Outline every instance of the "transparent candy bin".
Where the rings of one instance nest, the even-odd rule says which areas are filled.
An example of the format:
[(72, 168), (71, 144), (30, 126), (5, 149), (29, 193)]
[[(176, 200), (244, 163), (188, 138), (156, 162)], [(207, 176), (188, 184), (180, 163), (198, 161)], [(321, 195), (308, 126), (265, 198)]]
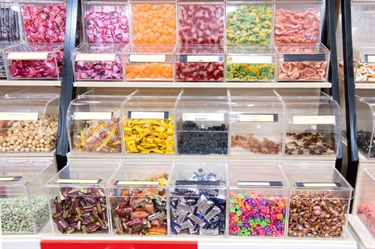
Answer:
[(334, 162), (310, 161), (312, 162), (304, 162), (282, 163), (282, 167), (291, 186), (290, 193), (288, 232), (288, 237), (323, 239), (344, 239), (347, 231), (347, 218), (353, 189), (345, 179), (334, 167)]
[(191, 235), (200, 236), (224, 236), (226, 232), (226, 213), (227, 175), (225, 162), (203, 161), (191, 161), (187, 162), (179, 161), (175, 162), (170, 175), (168, 187), (168, 202), (170, 222), (170, 229), (169, 234), (174, 235), (187, 236)]
[(82, 2), (82, 13), (83, 25), (84, 41), (93, 44), (127, 44), (130, 40), (130, 31), (128, 7), (128, 1), (123, 2), (117, 1), (85, 1)]
[(370, 0), (351, 0), (351, 21), (352, 33), (353, 47), (355, 48), (363, 46), (374, 46), (374, 41), (375, 29), (374, 25), (370, 25), (373, 21), (373, 17), (375, 13), (375, 6), (374, 1)]
[(268, 155), (279, 155), (283, 154), (285, 125), (285, 107), (280, 97), (271, 97), (237, 96), (231, 93), (230, 114), (230, 155), (259, 155), (263, 156)]
[(283, 238), (286, 234), (286, 226), (288, 219), (289, 185), (280, 168), (278, 163), (266, 162), (229, 162), (228, 168), (229, 194), (228, 192), (229, 208), (228, 218), (229, 226), (229, 235), (257, 237), (264, 237)]
[(357, 125), (357, 142), (358, 148), (361, 154), (367, 158), (375, 158), (375, 97), (363, 97), (356, 95), (356, 103)]
[(302, 45), (295, 44), (277, 45), (276, 47), (278, 55), (278, 68), (277, 81), (327, 81), (329, 64), (330, 58), (330, 52), (322, 43), (316, 43), (318, 44)]
[(226, 44), (237, 44), (268, 45), (273, 43), (273, 33), (274, 5), (273, 1), (266, 0), (260, 1), (247, 1), (228, 0), (226, 3)]
[(123, 75), (121, 53), (125, 46), (126, 45), (114, 44), (94, 44), (82, 43), (76, 48), (72, 52), (72, 62), (73, 64), (75, 81), (119, 81), (123, 81)]
[(356, 49), (355, 50), (353, 54), (354, 58), (354, 62), (355, 82), (362, 83), (375, 83), (375, 47), (360, 47)]
[(291, 96), (281, 96), (286, 108), (286, 127), (285, 150), (284, 154), (290, 156), (315, 156), (324, 156), (334, 158), (337, 154), (341, 134), (340, 125), (341, 120), (340, 115), (340, 111), (338, 103), (330, 96), (326, 95), (318, 96)]
[(123, 59), (122, 57), (124, 75), (123, 78), (127, 81), (173, 81), (174, 77), (173, 54), (175, 49), (175, 45), (128, 45), (123, 51)]
[(3, 58), (8, 78), (12, 80), (33, 79), (61, 80), (63, 57), (63, 44), (56, 43), (52, 44), (44, 43), (22, 43), (22, 44), (12, 47), (3, 51)]
[(43, 184), (56, 172), (51, 161), (37, 162), (36, 163), (31, 160), (27, 162), (18, 160), (8, 160), (2, 159), (0, 162), (0, 197), (1, 231), (2, 235), (11, 234), (37, 234), (44, 226), (48, 219), (48, 203), (47, 199), (43, 194)]
[(300, 44), (315, 44), (320, 42), (323, 24), (324, 24), (325, 10), (325, 1), (321, 0), (310, 0), (294, 2), (279, 0), (275, 1), (274, 30), (274, 44), (287, 44), (291, 45)]
[(0, 46), (1, 48), (1, 43), (12, 42), (17, 42), (21, 40), (21, 36), (20, 13), (19, 7), (16, 2), (17, 1), (11, 0), (2, 0), (0, 3), (0, 16), (1, 20), (0, 35)]
[(149, 163), (130, 162), (125, 164), (115, 172), (106, 188), (108, 192), (112, 225), (112, 232), (116, 235), (167, 235), (168, 231), (167, 210), (167, 190), (166, 188), (172, 164), (169, 162), (153, 162), (151, 168)]
[(111, 153), (118, 154), (122, 152), (120, 119), (121, 105), (123, 101), (128, 97), (124, 96), (109, 96), (81, 95), (70, 103), (67, 116), (67, 125), (69, 137), (69, 141), (72, 154), (80, 154), (84, 153), (91, 154), (106, 154)]
[(375, 191), (374, 193), (375, 185), (375, 168), (374, 164), (368, 163), (361, 163), (361, 165), (356, 186), (356, 194), (354, 203), (353, 208), (353, 213), (359, 217), (359, 218), (366, 227), (368, 231), (372, 234), (372, 235), (375, 240), (375, 210), (374, 212), (375, 204)]
[(176, 124), (177, 150), (178, 154), (204, 155), (211, 154), (217, 154), (226, 155), (228, 152), (228, 140), (229, 118), (229, 102), (227, 96), (201, 96), (197, 97), (187, 96), (180, 96), (176, 104), (176, 113), (175, 120)]
[(6, 96), (0, 100), (0, 153), (34, 153), (51, 152), (55, 149), (58, 129), (59, 105), (59, 99), (58, 95), (51, 95), (42, 97), (37, 95), (29, 94), (19, 94), (15, 95), (10, 95)]
[(177, 81), (196, 82), (203, 81), (207, 81), (224, 82), (224, 46), (217, 44), (211, 44), (209, 45), (179, 45), (177, 48), (175, 58), (175, 80)]
[(226, 62), (226, 81), (242, 81), (259, 82), (257, 81), (266, 82), (274, 82), (276, 78), (275, 76), (277, 71), (277, 62), (276, 51), (273, 46), (259, 46), (237, 45), (227, 45)]
[(69, 236), (90, 234), (101, 235), (108, 235), (110, 232), (110, 213), (108, 209), (107, 196), (105, 187), (112, 175), (120, 165), (119, 163), (105, 163), (106, 166), (96, 160), (85, 159), (87, 160), (80, 160), (72, 161), (49, 180), (44, 186), (44, 192), (48, 199), (51, 225), (53, 235), (71, 235)]
[(177, 96), (166, 96), (160, 95), (146, 96), (135, 95), (123, 102), (122, 107), (121, 119), (123, 150), (127, 153), (133, 153), (148, 154), (152, 153), (157, 154), (167, 154), (171, 155), (175, 154), (175, 107)]

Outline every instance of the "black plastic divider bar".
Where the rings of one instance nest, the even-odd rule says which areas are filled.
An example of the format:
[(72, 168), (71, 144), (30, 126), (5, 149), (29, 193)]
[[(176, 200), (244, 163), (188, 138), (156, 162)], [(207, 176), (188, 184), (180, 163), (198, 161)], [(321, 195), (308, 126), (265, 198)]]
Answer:
[(357, 139), (356, 114), (355, 91), (354, 77), (353, 60), (353, 52), (351, 18), (351, 0), (341, 0), (342, 20), (343, 49), (344, 65), (345, 94), (346, 114), (346, 132), (347, 136), (348, 158), (347, 171), (346, 178), (352, 186), (355, 186), (359, 160), (358, 153)]
[(57, 140), (56, 153), (56, 159), (57, 165), (59, 170), (66, 165), (66, 158), (69, 148), (67, 128), (67, 111), (73, 95), (73, 68), (71, 58), (71, 52), (76, 46), (77, 17), (78, 15), (78, 0), (67, 0), (66, 7), (66, 27), (64, 47), (64, 59), (62, 76), (61, 89), (59, 116), (59, 120)]

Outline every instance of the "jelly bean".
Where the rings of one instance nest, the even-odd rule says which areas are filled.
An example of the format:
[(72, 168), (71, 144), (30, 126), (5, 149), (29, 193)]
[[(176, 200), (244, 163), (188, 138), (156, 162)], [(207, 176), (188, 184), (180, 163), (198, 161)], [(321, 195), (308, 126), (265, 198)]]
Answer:
[(26, 37), (29, 42), (50, 43), (60, 43), (64, 42), (65, 34), (66, 13), (66, 9), (65, 4), (28, 4), (20, 6), (21, 8), (23, 19), (22, 21), (24, 26)]
[(277, 9), (275, 16), (275, 21), (274, 40), (275, 44), (313, 44), (319, 41), (320, 37), (320, 13), (318, 9), (314, 8), (309, 8), (304, 12), (297, 10), (291, 10)]
[(227, 40), (227, 44), (242, 44), (246, 43), (261, 44), (270, 44), (272, 35), (272, 24), (273, 12), (271, 6), (259, 5), (243, 5), (238, 7), (234, 7), (233, 6), (234, 10), (228, 13), (226, 21), (227, 23), (226, 34)]
[(172, 80), (173, 78), (173, 65), (169, 63), (142, 63), (140, 64), (132, 65), (128, 65), (125, 67), (126, 77), (127, 80), (140, 80), (144, 79), (149, 80), (147, 79), (156, 80)]
[(181, 44), (215, 44), (222, 43), (224, 36), (224, 10), (223, 6), (219, 5), (206, 5), (181, 5), (179, 9), (179, 39)]
[(253, 64), (233, 63), (228, 63), (227, 66), (227, 80), (232, 81), (273, 81), (274, 79), (275, 70), (275, 66), (271, 64)]
[(115, 6), (106, 5), (102, 6), (94, 6), (86, 11), (84, 15), (86, 21), (86, 25), (85, 29), (89, 44), (90, 43), (125, 43), (125, 44), (129, 42), (129, 23), (127, 18), (126, 13), (125, 7), (119, 6)]
[(132, 6), (132, 40), (134, 44), (176, 44), (176, 10), (175, 5), (171, 4), (163, 4), (165, 5), (157, 4), (153, 5), (147, 4), (138, 4)]
[(20, 39), (20, 30), (18, 18), (19, 18), (18, 14), (19, 13), (13, 10), (12, 11), (11, 5), (10, 5), (5, 2), (6, 3), (2, 2), (0, 4), (0, 42), (8, 42), (19, 41)]
[(109, 80), (113, 79), (114, 80), (118, 80), (123, 78), (122, 65), (121, 58), (117, 55), (115, 61), (111, 62), (99, 61), (76, 61), (75, 68), (75, 74), (77, 80)]

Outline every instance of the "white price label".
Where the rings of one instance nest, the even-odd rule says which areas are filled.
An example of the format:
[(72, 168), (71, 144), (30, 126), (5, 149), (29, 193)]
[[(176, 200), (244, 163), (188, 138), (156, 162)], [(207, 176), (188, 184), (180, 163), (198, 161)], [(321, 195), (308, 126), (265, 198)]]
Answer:
[(335, 116), (329, 115), (324, 115), (320, 116), (293, 116), (293, 124), (333, 124), (334, 126), (335, 122)]
[(48, 52), (11, 52), (10, 54), (9, 52), (7, 59), (10, 60), (46, 60), (48, 56)]
[(126, 181), (118, 180), (120, 181), (116, 181), (114, 185), (159, 185), (159, 182), (157, 181)]
[(55, 182), (61, 184), (98, 184), (103, 180), (101, 179), (94, 179), (90, 180), (80, 179), (59, 179)]
[(263, 63), (269, 64), (272, 63), (272, 56), (232, 56), (231, 58), (231, 62), (234, 63), (246, 63), (250, 64)]
[(258, 186), (263, 186), (278, 187), (282, 187), (283, 185), (284, 184), (280, 181), (268, 181), (270, 182), (264, 181), (238, 181), (237, 184), (238, 187)]
[(36, 112), (0, 112), (0, 120), (23, 120), (34, 121), (38, 120), (38, 113)]
[(256, 115), (248, 114), (240, 114), (238, 115), (237, 116), (237, 121), (240, 122), (277, 122), (277, 119), (278, 115), (276, 114), (269, 114), (271, 115), (265, 114)]
[(296, 186), (299, 187), (342, 187), (341, 183), (337, 182), (296, 182)]
[(191, 55), (187, 56), (187, 62), (219, 62), (219, 56), (209, 55)]
[(78, 112), (74, 113), (74, 120), (111, 120), (112, 118), (112, 112)]
[(144, 54), (140, 55), (136, 54), (131, 54), (129, 60), (131, 62), (166, 62), (166, 55), (162, 55)]
[(128, 114), (128, 118), (135, 119), (167, 119), (169, 115), (169, 113), (167, 112), (145, 112), (129, 111)]
[(111, 53), (95, 54), (87, 54), (83, 53), (81, 54), (77, 54), (75, 60), (76, 61), (114, 61), (116, 55)]
[(5, 182), (14, 181), (18, 181), (22, 179), (22, 176), (0, 176), (0, 182)]
[(375, 55), (373, 54), (368, 54), (366, 55), (365, 56), (365, 62), (368, 63), (375, 63)]
[(223, 122), (224, 120), (224, 113), (183, 113), (183, 118), (182, 116), (183, 121), (216, 121)]

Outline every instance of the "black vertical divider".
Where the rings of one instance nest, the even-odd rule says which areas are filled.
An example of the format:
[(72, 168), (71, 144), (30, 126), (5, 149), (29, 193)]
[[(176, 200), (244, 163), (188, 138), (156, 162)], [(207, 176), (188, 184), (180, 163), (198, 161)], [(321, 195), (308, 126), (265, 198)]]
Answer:
[(71, 52), (76, 46), (77, 19), (78, 13), (78, 0), (67, 0), (66, 7), (66, 27), (64, 47), (64, 57), (62, 77), (60, 98), (59, 121), (57, 138), (56, 155), (56, 160), (59, 171), (63, 167), (64, 167), (67, 161), (67, 155), (69, 148), (67, 128), (67, 110), (72, 99), (73, 95), (73, 70), (71, 58)]
[(353, 43), (352, 38), (351, 15), (351, 4), (350, 0), (341, 0), (342, 20), (343, 49), (344, 67), (345, 93), (346, 115), (346, 131), (347, 137), (348, 157), (348, 161), (346, 178), (352, 186), (355, 186), (356, 179), (359, 161), (357, 141), (356, 131), (357, 133), (356, 120), (356, 114), (355, 91), (354, 77), (353, 60)]

